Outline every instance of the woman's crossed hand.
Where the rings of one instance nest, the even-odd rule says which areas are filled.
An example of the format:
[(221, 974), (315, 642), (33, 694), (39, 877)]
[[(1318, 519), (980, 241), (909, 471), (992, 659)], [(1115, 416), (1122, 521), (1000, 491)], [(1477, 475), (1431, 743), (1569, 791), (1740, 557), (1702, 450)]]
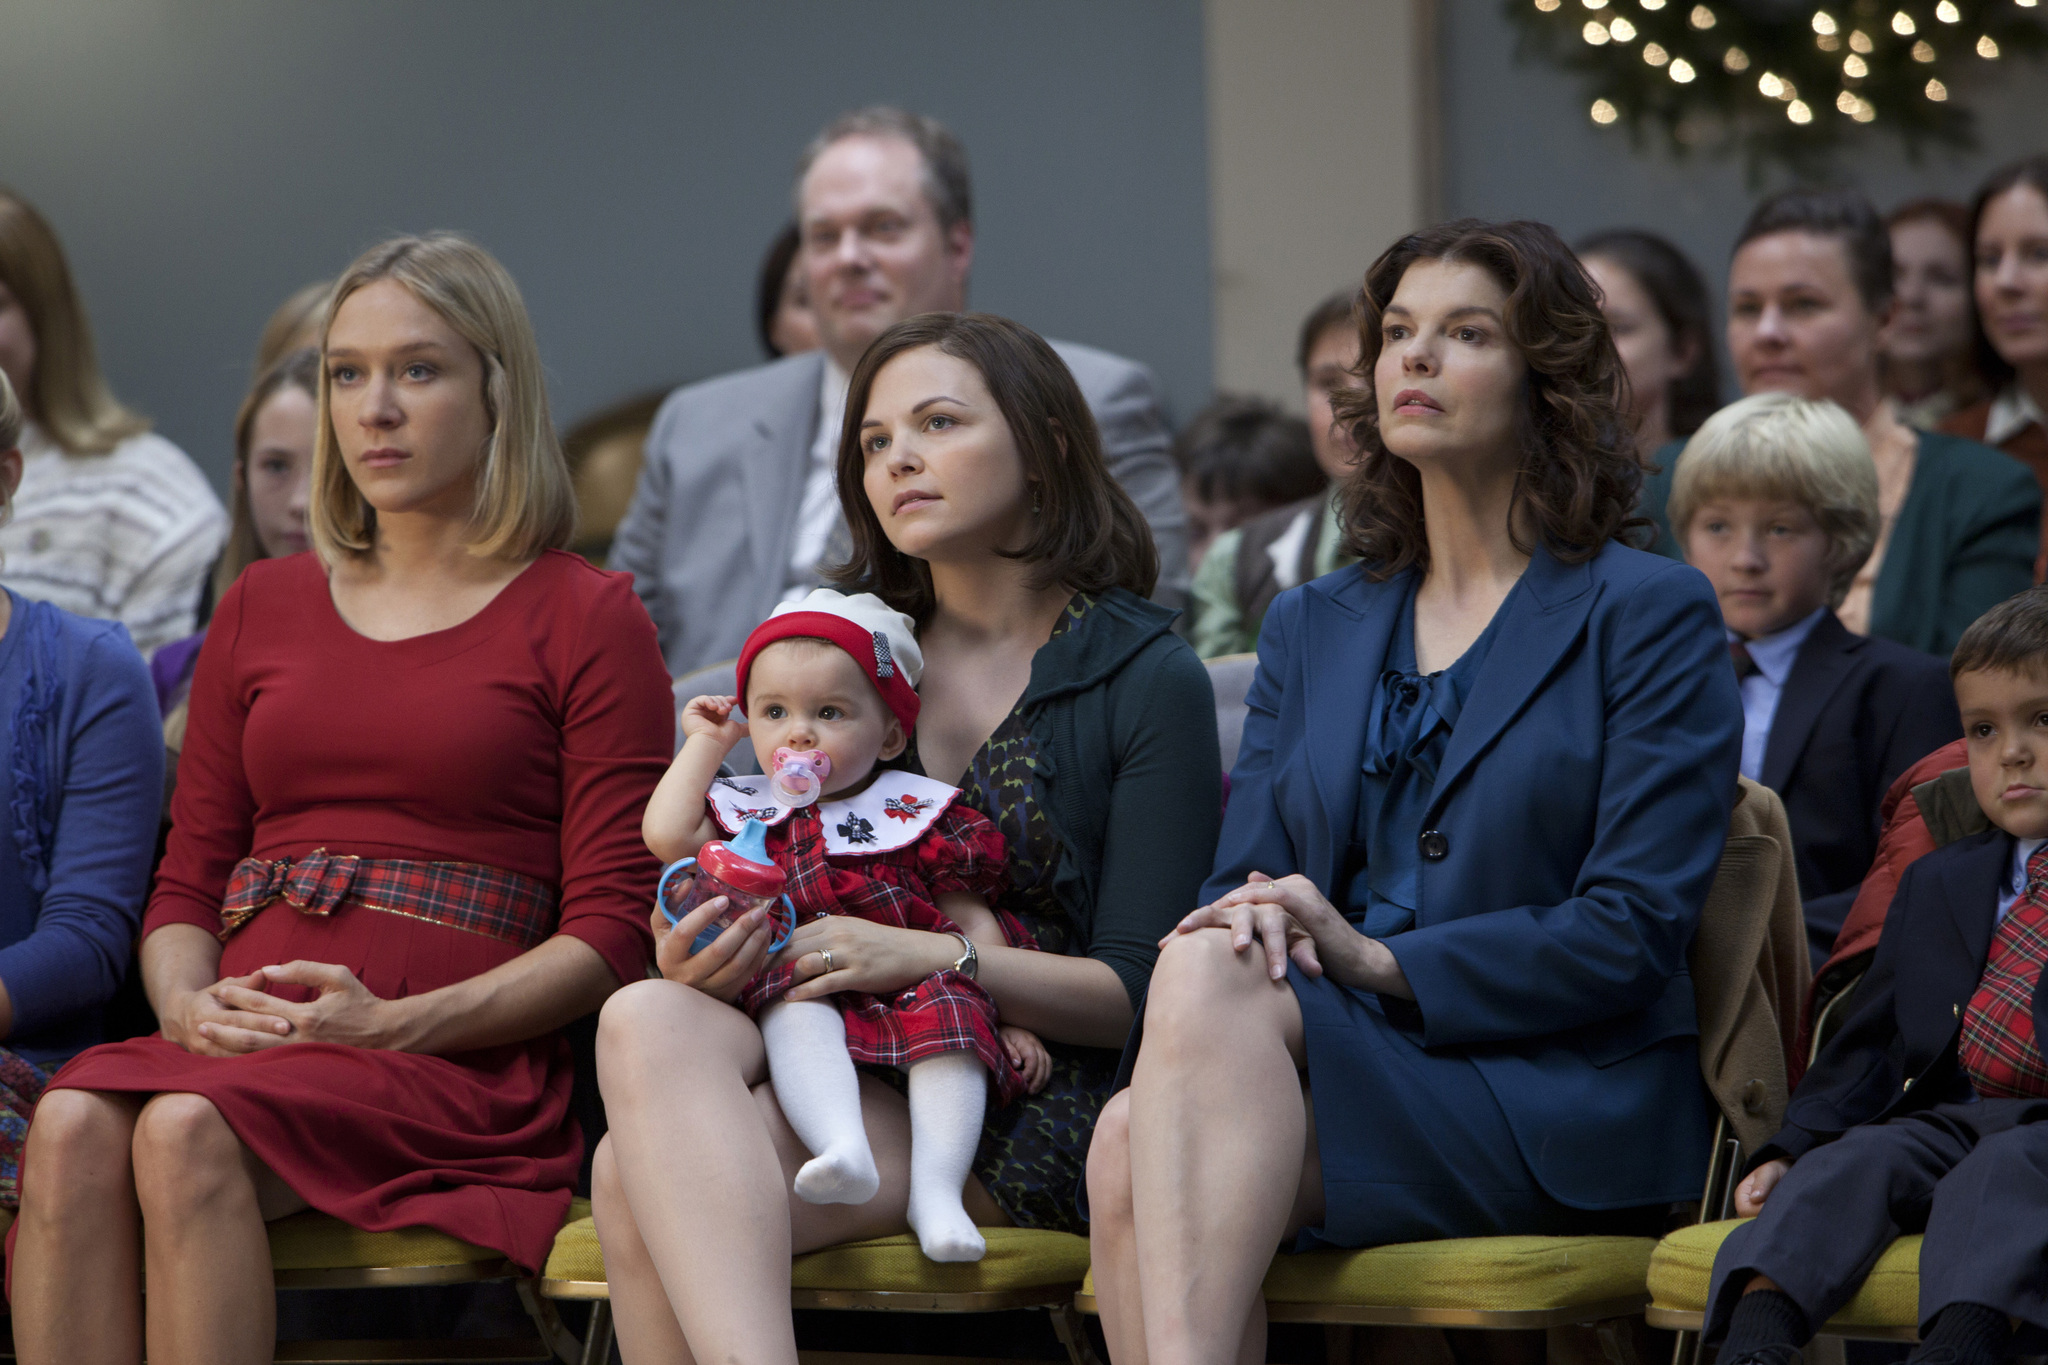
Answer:
[(1409, 999), (1414, 995), (1389, 948), (1357, 931), (1306, 876), (1295, 874), (1276, 880), (1254, 870), (1245, 884), (1185, 917), (1161, 943), (1161, 947), (1176, 936), (1212, 927), (1230, 930), (1235, 950), (1245, 952), (1256, 935), (1264, 948), (1269, 976), (1276, 981), (1284, 977), (1290, 957), (1310, 978), (1326, 975), (1339, 984)]
[[(326, 1042), (370, 1048), (402, 1047), (394, 1004), (372, 994), (347, 968), (332, 964), (296, 961), (264, 968), (177, 996), (167, 1006), (160, 1020), (165, 1038), (198, 1055), (233, 1056), (291, 1043)], [(291, 984), (314, 990), (313, 999), (304, 1002), (282, 999), (267, 988)]]

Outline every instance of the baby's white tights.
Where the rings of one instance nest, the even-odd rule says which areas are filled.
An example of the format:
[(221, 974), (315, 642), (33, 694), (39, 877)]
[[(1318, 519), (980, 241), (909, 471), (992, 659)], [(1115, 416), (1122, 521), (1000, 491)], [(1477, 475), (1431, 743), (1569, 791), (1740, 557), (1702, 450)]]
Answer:
[[(846, 1047), (844, 1022), (838, 1010), (826, 1001), (780, 1001), (766, 1008), (759, 1017), (775, 1095), (794, 1132), (813, 1155), (793, 1181), (798, 1197), (812, 1203), (864, 1203), (878, 1191), (879, 1178), (862, 1120), (857, 1074)], [(912, 1140), (908, 1219), (926, 1255), (934, 1261), (979, 1261), (987, 1246), (963, 1207), (962, 1193), (980, 1138), (987, 1098), (987, 1069), (971, 1051), (958, 1051), (927, 1058), (907, 1068)]]
[(963, 1191), (982, 1132), (988, 1088), (988, 1069), (973, 1052), (965, 1050), (944, 1053), (915, 1062), (908, 1069), (908, 1091), (912, 1136), (908, 1220), (928, 1258), (938, 1262), (977, 1262), (986, 1254), (986, 1244), (963, 1206)]
[(827, 1001), (784, 1001), (771, 1003), (759, 1016), (775, 1098), (794, 1131), (814, 1157), (798, 1171), (793, 1184), (797, 1197), (814, 1204), (862, 1204), (873, 1198), (879, 1187), (879, 1176), (864, 1127), (857, 1074), (847, 1048), (844, 1023), (839, 1010)]

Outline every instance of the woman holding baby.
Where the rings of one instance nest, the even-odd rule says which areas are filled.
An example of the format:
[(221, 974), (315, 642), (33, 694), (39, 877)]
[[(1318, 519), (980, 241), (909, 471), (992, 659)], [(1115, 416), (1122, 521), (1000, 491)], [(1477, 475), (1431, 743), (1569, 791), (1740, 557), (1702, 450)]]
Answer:
[[(1008, 1104), (992, 1093), (964, 1194), (973, 1223), (1081, 1230), (1078, 1196), (1089, 1138), (1162, 939), (1193, 903), (1215, 846), (1221, 800), (1213, 701), (1202, 665), (1170, 629), (1173, 614), (1148, 602), (1158, 562), (1142, 517), (1106, 473), (1093, 420), (1070, 373), (1040, 337), (999, 317), (931, 314), (901, 323), (875, 341), (852, 376), (838, 462), (840, 495), (854, 550), (838, 581), (909, 619), (923, 668), (914, 703), (892, 702), (901, 734), (883, 729), (883, 769), (960, 790), (954, 801), (1002, 836), (1008, 860), (986, 903), (1034, 946), (838, 914), (805, 919), (775, 955), (767, 913), (745, 914), (699, 952), (690, 946), (722, 907), (710, 902), (670, 929), (657, 917), (659, 979), (627, 987), (604, 1009), (598, 1063), (612, 1129), (597, 1155), (593, 1193), (622, 1352), (631, 1360), (796, 1360), (787, 1278), (791, 1254), (907, 1230), (912, 1180), (912, 1108), (891, 1071), (861, 1070), (857, 1093), (875, 1180), (802, 1180), (807, 1194), (862, 1202), (812, 1202), (796, 1191), (812, 1153), (777, 1102), (761, 1028), (736, 1003), (766, 967), (790, 982), (785, 1002), (899, 997), (969, 965), (1010, 1039), (1027, 1033), (1038, 1049), (1021, 1068), (1036, 1087)], [(861, 662), (844, 707), (816, 705), (825, 724), (892, 682), (880, 652), (817, 654), (819, 668)], [(765, 693), (754, 697), (760, 744), (831, 751), (825, 731), (801, 728)], [(731, 721), (726, 698), (687, 723), (707, 737)], [(692, 775), (688, 795), (697, 803), (715, 765)], [(827, 779), (826, 798), (861, 799)], [(707, 826), (665, 850), (690, 849)]]
[(1404, 237), (1370, 268), (1361, 296), (1362, 384), (1338, 407), (1364, 456), (1342, 500), (1349, 542), (1362, 563), (1281, 596), (1267, 618), (1222, 840), (1198, 909), (1175, 928), (1155, 970), (1130, 1086), (1105, 1109), (1089, 1158), (1092, 1265), (1116, 1365), (1264, 1360), (1262, 1281), (1275, 1250), (1631, 1228), (1654, 1230), (1665, 1205), (1696, 1196), (1713, 1113), (1701, 1082), (1687, 950), (1718, 863), (1734, 794), (1743, 722), (1719, 613), (1704, 576), (1623, 545), (1640, 478), (1619, 362), (1591, 280), (1549, 227), (1464, 220)]

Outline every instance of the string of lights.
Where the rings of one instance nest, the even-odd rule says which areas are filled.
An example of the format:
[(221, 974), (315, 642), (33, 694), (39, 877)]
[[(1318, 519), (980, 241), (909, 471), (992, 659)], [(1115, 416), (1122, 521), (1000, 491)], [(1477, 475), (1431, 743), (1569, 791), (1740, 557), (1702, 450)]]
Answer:
[(1771, 161), (1809, 172), (1820, 169), (1838, 148), (1872, 131), (1896, 135), (1916, 157), (1927, 145), (1970, 146), (1972, 118), (1962, 102), (1973, 79), (2004, 59), (2048, 53), (2048, 9), (2043, 0), (1855, 0), (1808, 10), (1809, 0), (1505, 0), (1528, 43), (1586, 78), (1587, 115), (1596, 125), (1618, 125), (1638, 141), (1659, 137), (1677, 152), (1739, 147), (1755, 175)]

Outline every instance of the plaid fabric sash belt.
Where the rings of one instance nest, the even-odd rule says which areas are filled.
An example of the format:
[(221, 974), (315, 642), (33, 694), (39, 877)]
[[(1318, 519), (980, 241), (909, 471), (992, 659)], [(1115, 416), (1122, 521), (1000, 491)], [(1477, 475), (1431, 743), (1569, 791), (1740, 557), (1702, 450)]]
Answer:
[(554, 887), (528, 876), (483, 864), (379, 859), (333, 854), (322, 848), (297, 859), (241, 860), (229, 881), (218, 935), (223, 941), (274, 900), (281, 899), (306, 915), (326, 916), (345, 903), (489, 936), (528, 950), (555, 932), (559, 895)]

